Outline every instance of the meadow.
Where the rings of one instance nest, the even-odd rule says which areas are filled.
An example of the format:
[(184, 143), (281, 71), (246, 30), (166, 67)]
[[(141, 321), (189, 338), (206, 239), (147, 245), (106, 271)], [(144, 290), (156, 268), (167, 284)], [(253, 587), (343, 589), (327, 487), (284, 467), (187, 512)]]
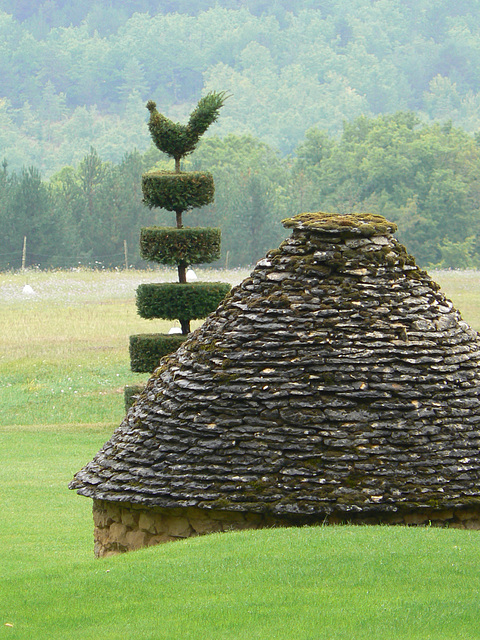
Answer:
[[(477, 532), (427, 528), (351, 527), (320, 527), (213, 535), (101, 560), (94, 560), (91, 502), (66, 489), (73, 473), (90, 460), (123, 418), (123, 386), (146, 378), (128, 371), (128, 336), (133, 333), (169, 330), (170, 324), (143, 320), (136, 315), (134, 292), (138, 283), (170, 278), (169, 272), (29, 272), (0, 274), (0, 509), (0, 637), (30, 640), (151, 639), (327, 639), (480, 638), (480, 550)], [(447, 271), (431, 273), (467, 320), (475, 328), (480, 330), (480, 273)], [(239, 282), (248, 272), (203, 272), (201, 278)], [(32, 287), (34, 294), (22, 293), (26, 283)]]

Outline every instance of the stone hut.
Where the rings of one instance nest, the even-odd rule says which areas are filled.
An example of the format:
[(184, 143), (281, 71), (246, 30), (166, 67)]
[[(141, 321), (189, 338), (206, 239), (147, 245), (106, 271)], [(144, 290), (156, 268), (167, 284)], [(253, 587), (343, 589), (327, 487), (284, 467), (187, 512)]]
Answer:
[(420, 270), (405, 249), (393, 236), (396, 226), (377, 215), (308, 213), (283, 221), (293, 234), (276, 250), (271, 251), (176, 353), (163, 359), (125, 419), (94, 459), (78, 472), (69, 487), (93, 499), (96, 555), (101, 556), (195, 535), (223, 530), (340, 522), (408, 524), (429, 523), (480, 529), (480, 398), (480, 340), (425, 271)]

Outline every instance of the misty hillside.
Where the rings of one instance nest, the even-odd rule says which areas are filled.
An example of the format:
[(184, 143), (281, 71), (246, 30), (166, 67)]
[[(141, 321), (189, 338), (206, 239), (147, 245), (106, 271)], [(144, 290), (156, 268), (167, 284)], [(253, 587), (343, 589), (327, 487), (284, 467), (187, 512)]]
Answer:
[(253, 134), (284, 155), (292, 153), (313, 126), (339, 137), (344, 121), (409, 110), (416, 112), (425, 123), (450, 120), (468, 132), (476, 132), (480, 121), (480, 4), (475, 0), (348, 0), (299, 0), (293, 4), (286, 0), (186, 0), (180, 1), (128, 0), (121, 3), (90, 1), (56, 0), (34, 3), (24, 0), (0, 0), (0, 155), (12, 169), (34, 165), (47, 177), (66, 165), (77, 165), (93, 144), (103, 160), (118, 162), (135, 147), (144, 153), (150, 145), (145, 101), (152, 98), (169, 117), (183, 119), (201, 95), (208, 90), (227, 90), (233, 93), (212, 133), (223, 136), (229, 133)]

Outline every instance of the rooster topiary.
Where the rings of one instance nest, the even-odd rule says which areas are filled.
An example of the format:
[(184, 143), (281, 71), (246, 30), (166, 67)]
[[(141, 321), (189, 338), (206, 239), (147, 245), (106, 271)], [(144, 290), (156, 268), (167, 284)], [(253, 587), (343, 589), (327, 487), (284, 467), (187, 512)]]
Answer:
[(212, 123), (217, 120), (219, 111), (228, 97), (226, 92), (211, 92), (201, 99), (192, 113), (186, 125), (173, 122), (157, 111), (155, 101), (147, 101), (147, 108), (150, 112), (149, 129), (153, 140), (157, 148), (175, 159), (175, 168), (178, 173), (180, 169), (180, 159), (186, 155), (193, 152), (200, 138)]

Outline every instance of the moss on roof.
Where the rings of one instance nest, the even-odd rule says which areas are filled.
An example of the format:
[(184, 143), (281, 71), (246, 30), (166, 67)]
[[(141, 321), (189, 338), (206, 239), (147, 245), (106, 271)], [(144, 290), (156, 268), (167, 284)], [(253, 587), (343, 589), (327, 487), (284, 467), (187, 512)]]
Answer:
[(380, 215), (364, 213), (340, 214), (336, 213), (314, 212), (300, 213), (292, 218), (283, 219), (282, 224), (287, 228), (308, 229), (327, 232), (340, 232), (342, 235), (347, 234), (369, 236), (389, 234), (393, 233), (397, 230), (397, 226)]

